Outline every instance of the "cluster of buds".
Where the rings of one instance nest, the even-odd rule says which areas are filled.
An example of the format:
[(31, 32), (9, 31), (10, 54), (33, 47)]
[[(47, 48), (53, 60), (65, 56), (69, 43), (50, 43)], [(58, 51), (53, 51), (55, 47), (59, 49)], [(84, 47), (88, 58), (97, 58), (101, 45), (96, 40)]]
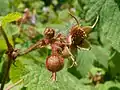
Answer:
[(54, 29), (50, 28), (46, 28), (44, 31), (44, 37), (43, 39), (36, 42), (37, 43), (31, 46), (26, 50), (25, 50), (24, 54), (29, 52), (30, 51), (34, 49), (46, 47), (44, 46), (49, 45), (51, 46), (51, 55), (47, 57), (46, 62), (46, 68), (50, 71), (52, 72), (52, 79), (53, 81), (56, 80), (56, 72), (60, 71), (63, 67), (64, 65), (64, 58), (66, 58), (71, 57), (74, 62), (74, 58), (69, 49), (69, 45), (67, 41), (67, 39), (64, 35), (59, 33), (57, 35)]
[(64, 64), (64, 58), (70, 58), (73, 62), (71, 66), (71, 67), (75, 65), (77, 65), (75, 56), (73, 55), (75, 51), (76, 53), (78, 48), (80, 49), (83, 48), (89, 50), (90, 48), (90, 46), (86, 39), (88, 34), (91, 30), (96, 24), (97, 20), (98, 22), (98, 17), (97, 19), (93, 25), (94, 26), (84, 26), (86, 27), (79, 26), (79, 24), (76, 18), (71, 14), (70, 14), (77, 22), (78, 24), (73, 26), (70, 30), (69, 34), (66, 36), (64, 36), (64, 35), (60, 33), (56, 34), (55, 30), (51, 28), (46, 28), (44, 32), (44, 38), (41, 40), (40, 40), (35, 44), (31, 46), (23, 53), (27, 53), (32, 50), (38, 48), (42, 48), (46, 46), (46, 45), (50, 45), (51, 47), (51, 55), (47, 57), (46, 62), (46, 67), (51, 73), (52, 71), (52, 80), (55, 81), (56, 79), (56, 72), (60, 71), (63, 68)]

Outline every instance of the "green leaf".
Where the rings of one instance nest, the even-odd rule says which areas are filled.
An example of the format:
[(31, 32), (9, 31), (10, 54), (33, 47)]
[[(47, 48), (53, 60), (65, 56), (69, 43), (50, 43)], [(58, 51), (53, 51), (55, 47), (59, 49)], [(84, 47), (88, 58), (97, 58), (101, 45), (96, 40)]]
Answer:
[(107, 69), (108, 67), (108, 61), (110, 56), (108, 51), (104, 48), (100, 46), (96, 46), (94, 45), (91, 50), (94, 54), (96, 58), (96, 61), (100, 63), (98, 64), (100, 64), (105, 68)]
[(104, 4), (105, 3), (107, 3), (105, 1), (107, 0), (90, 0), (89, 4), (87, 4), (89, 8), (90, 7), (86, 14), (86, 20), (89, 20), (93, 17), (97, 15), (99, 11), (102, 7)]
[(113, 58), (112, 57), (109, 63), (110, 68), (110, 72), (113, 77), (118, 77), (116, 78), (120, 80), (120, 69), (119, 71), (120, 67), (120, 62), (119, 57), (120, 59), (120, 53), (116, 52), (116, 53)]
[(46, 68), (42, 67), (43, 68), (38, 67), (40, 68), (36, 67), (32, 67), (34, 68), (31, 68), (31, 72), (26, 75), (22, 78), (24, 78), (24, 83), (27, 88), (27, 90), (80, 90), (81, 87), (82, 89), (83, 90), (89, 90), (89, 88), (87, 87), (85, 87), (81, 85), (78, 83), (80, 81), (72, 75), (65, 70), (67, 69), (64, 69), (59, 72), (57, 72), (57, 80), (58, 81), (54, 82), (50, 79), (51, 75), (51, 71), (50, 73)]
[[(12, 67), (11, 73), (14, 73), (9, 75), (12, 75), (10, 76), (12, 81), (16, 80), (16, 79), (20, 78), (24, 80), (23, 82), (23, 86), (28, 90), (81, 90), (79, 89), (86, 90), (90, 90), (90, 86), (86, 86), (81, 84), (80, 83), (79, 79), (78, 79), (68, 72), (67, 71), (65, 66), (61, 71), (57, 72), (57, 80), (58, 81), (54, 82), (50, 79), (52, 73), (48, 71), (42, 63), (36, 61), (32, 58), (28, 58), (28, 56), (26, 55), (21, 57), (20, 57), (16, 60), (20, 60), (20, 62), (18, 62), (17, 67), (13, 66)], [(21, 74), (27, 69), (28, 72), (24, 74)], [(23, 65), (21, 64), (22, 62), (23, 64)], [(24, 64), (25, 68), (23, 66)]]
[(2, 26), (5, 27), (7, 23), (8, 23), (18, 20), (20, 17), (21, 19), (21, 14), (17, 12), (13, 12), (15, 13), (11, 13), (3, 17), (1, 21)]
[(95, 61), (96, 59), (96, 58), (94, 54), (90, 51), (79, 50), (78, 53), (77, 60), (78, 66), (76, 67), (77, 71), (79, 71), (83, 77), (87, 75), (90, 70), (93, 66), (94, 59)]
[(15, 65), (12, 64), (10, 71), (10, 79), (11, 79), (13, 83), (21, 79), (21, 77), (27, 73), (28, 71), (22, 63), (18, 60), (16, 60)]
[(77, 72), (78, 73), (80, 73), (84, 78), (88, 73), (93, 67), (93, 66), (98, 67), (99, 67), (107, 69), (108, 68), (108, 64), (109, 58), (110, 57), (109, 53), (106, 48), (104, 48), (100, 46), (92, 45), (92, 46), (91, 50), (87, 51), (89, 50), (78, 50), (77, 58), (76, 58), (78, 66), (77, 64), (77, 66), (72, 68), (73, 69), (69, 69), (69, 71), (73, 74), (78, 77), (81, 77), (77, 75), (80, 75), (75, 73)]
[(99, 68), (93, 67), (90, 71), (93, 76), (95, 76), (98, 71), (102, 74), (100, 75), (105, 75), (105, 71), (103, 69)]
[[(4, 38), (0, 37), (0, 44), (1, 42), (0, 47), (0, 52), (2, 50), (6, 50), (7, 48), (6, 42), (5, 42)], [(13, 41), (11, 36), (9, 37), (8, 38), (9, 42), (13, 45)]]
[[(49, 78), (51, 78), (51, 74), (53, 74), (47, 70), (43, 64), (42, 66), (40, 65), (41, 66), (34, 64), (28, 64), (27, 67), (29, 68), (29, 72), (26, 74), (20, 77), (24, 79), (24, 82), (23, 83), (25, 88), (26, 86), (27, 90), (80, 90), (82, 87), (82, 90), (90, 90), (89, 87), (90, 86), (83, 86), (79, 84), (79, 80), (68, 72), (67, 71), (65, 68), (62, 70), (58, 72), (57, 73), (57, 80), (58, 81), (54, 82)], [(14, 75), (19, 72), (19, 68), (16, 68), (16, 71), (18, 70), (18, 71), (18, 72), (15, 73), (14, 71), (13, 73), (15, 74), (12, 76), (16, 77), (14, 76), (19, 76), (19, 75)]]
[(100, 30), (100, 34), (101, 33), (106, 37), (104, 38), (108, 39), (111, 44), (113, 48), (120, 52), (120, 31), (119, 33), (120, 27), (119, 23), (120, 21), (120, 4), (119, 0), (90, 0), (88, 4), (86, 6), (90, 7), (89, 8), (86, 13), (86, 20), (89, 20), (96, 17), (96, 14), (100, 15), (99, 16), (99, 21), (98, 26), (100, 26), (95, 29)]
[(120, 83), (111, 81), (107, 81), (107, 82), (104, 83), (106, 84), (99, 84), (95, 87), (96, 89), (97, 90), (119, 90), (120, 88)]
[[(19, 82), (20, 80), (16, 82), (18, 84), (10, 89), (10, 90), (24, 90), (22, 88), (23, 87), (23, 84), (22, 81), (21, 82)], [(9, 83), (5, 84), (5, 87), (3, 88), (8, 89), (8, 87), (9, 87), (15, 84), (15, 83), (12, 82), (11, 80)], [(19, 83), (18, 82), (19, 82)]]
[(10, 24), (6, 26), (8, 27), (5, 28), (5, 31), (8, 37), (11, 36), (15, 35), (19, 33), (19, 30), (17, 26), (15, 25)]
[(9, 5), (8, 7), (9, 3), (9, 0), (0, 0), (0, 14), (3, 15), (7, 14), (9, 11)]

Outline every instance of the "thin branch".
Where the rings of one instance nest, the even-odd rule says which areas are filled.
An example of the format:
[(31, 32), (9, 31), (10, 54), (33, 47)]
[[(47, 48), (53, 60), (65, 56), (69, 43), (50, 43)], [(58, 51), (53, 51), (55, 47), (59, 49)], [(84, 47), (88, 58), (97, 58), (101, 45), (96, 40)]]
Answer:
[(10, 67), (12, 62), (9, 57), (8, 59), (5, 63), (4, 61), (4, 64), (2, 68), (4, 69), (3, 73), (4, 71), (4, 77), (3, 75), (2, 80), (0, 90), (3, 90), (4, 88), (5, 83), (8, 78)]
[(24, 51), (24, 52), (20, 54), (20, 56), (28, 53), (38, 48), (43, 48), (44, 46), (42, 40), (39, 40), (39, 41), (32, 45)]
[(12, 58), (11, 55), (14, 50), (11, 44), (10, 44), (6, 34), (3, 29), (1, 23), (0, 25), (0, 31), (2, 34), (4, 38), (7, 45), (7, 49), (8, 47), (7, 52), (8, 53), (6, 53), (8, 57), (8, 60), (4, 62), (3, 69), (4, 69), (3, 73), (4, 71), (4, 76), (2, 77), (2, 81), (0, 90), (3, 90), (6, 80), (8, 77), (10, 67), (12, 62)]
[(6, 90), (10, 90), (11, 89), (22, 82), (24, 80), (22, 79), (18, 81), (12, 85), (8, 86), (6, 89)]
[(71, 14), (71, 12), (68, 13), (74, 18), (77, 23), (78, 27), (79, 26), (79, 22), (76, 17)]

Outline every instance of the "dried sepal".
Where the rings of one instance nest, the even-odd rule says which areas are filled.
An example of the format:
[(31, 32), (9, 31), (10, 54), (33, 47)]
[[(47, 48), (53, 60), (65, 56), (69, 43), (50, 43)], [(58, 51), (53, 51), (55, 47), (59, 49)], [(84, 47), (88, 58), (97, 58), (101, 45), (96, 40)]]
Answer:
[(98, 21), (99, 17), (98, 15), (93, 25), (91, 26), (86, 26), (80, 27), (86, 32), (84, 33), (89, 34), (91, 31), (96, 25)]
[(72, 61), (72, 63), (69, 68), (74, 67), (72, 66), (77, 66), (77, 63), (74, 56), (73, 56), (71, 52), (67, 46), (65, 46), (63, 51), (62, 52), (62, 57), (66, 58), (70, 58), (68, 59)]
[(98, 21), (98, 16), (95, 22), (92, 26), (80, 26), (78, 21), (77, 18), (70, 13), (69, 13), (75, 20), (77, 23), (76, 25), (72, 26), (71, 30), (70, 28), (69, 34), (67, 38), (67, 43), (69, 44), (69, 48), (71, 55), (71, 59), (73, 62), (71, 66), (76, 65), (77, 65), (76, 60), (76, 55), (75, 54), (77, 53), (77, 49), (84, 50), (90, 50), (91, 48), (90, 43), (86, 40), (88, 36), (89, 32), (91, 32), (91, 31), (95, 26)]
[(81, 50), (90, 50), (91, 48), (91, 44), (90, 46), (89, 40), (88, 42), (85, 38), (85, 41), (84, 39), (80, 45), (77, 45), (77, 48)]

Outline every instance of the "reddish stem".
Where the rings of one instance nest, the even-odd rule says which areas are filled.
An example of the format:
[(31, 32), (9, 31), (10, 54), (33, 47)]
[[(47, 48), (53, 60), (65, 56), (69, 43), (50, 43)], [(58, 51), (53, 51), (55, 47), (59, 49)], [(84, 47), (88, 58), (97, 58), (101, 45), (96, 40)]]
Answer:
[(56, 81), (56, 72), (52, 72), (52, 81)]
[[(10, 68), (12, 62), (13, 56), (12, 58), (12, 53), (14, 50), (8, 39), (8, 38), (2, 27), (2, 25), (0, 25), (0, 31), (2, 34), (4, 38), (7, 45), (7, 49), (8, 48), (6, 53), (8, 57), (8, 60), (4, 62), (4, 63), (3, 67), (4, 71), (3, 70), (4, 74), (2, 78), (1, 87), (0, 85), (0, 90), (3, 90), (5, 83), (8, 77)], [(4, 68), (5, 68), (5, 69), (4, 70)]]

